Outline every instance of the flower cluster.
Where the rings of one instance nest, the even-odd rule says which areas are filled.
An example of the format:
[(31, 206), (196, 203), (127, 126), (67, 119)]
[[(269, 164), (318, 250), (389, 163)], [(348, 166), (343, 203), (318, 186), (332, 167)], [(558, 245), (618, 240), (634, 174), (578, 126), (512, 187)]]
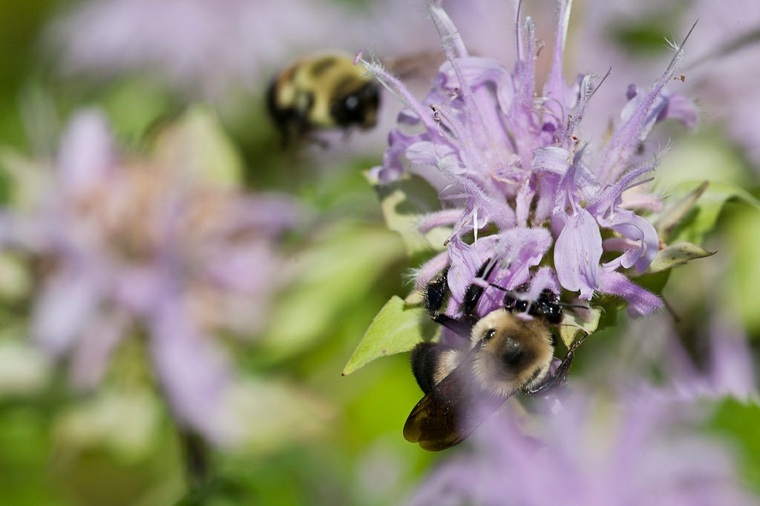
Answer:
[(21, 251), (35, 260), (39, 282), (34, 301), (31, 337), (53, 356), (68, 359), (73, 384), (89, 390), (101, 382), (113, 354), (127, 336), (144, 333), (157, 378), (177, 421), (217, 442), (227, 436), (231, 417), (225, 408), (235, 375), (222, 348), (212, 338), (222, 332), (245, 337), (259, 333), (265, 323), (272, 296), (282, 280), (277, 239), (294, 225), (299, 216), (291, 200), (279, 196), (245, 195), (235, 184), (205, 181), (196, 158), (187, 155), (191, 147), (178, 136), (152, 157), (135, 159), (118, 154), (104, 118), (98, 112), (88, 111), (76, 115), (64, 136), (54, 167), (32, 165), (19, 177), (19, 193), (27, 194), (22, 207), (2, 210), (2, 249)]
[(411, 499), (411, 504), (468, 504), (493, 505), (506, 503), (524, 505), (576, 504), (609, 506), (629, 504), (669, 505), (714, 505), (718, 504), (749, 505), (757, 503), (738, 483), (730, 454), (717, 442), (704, 437), (694, 430), (695, 420), (678, 412), (679, 404), (655, 399), (648, 393), (640, 398), (628, 395), (614, 401), (590, 396), (579, 391), (552, 416), (543, 417), (541, 424), (533, 427), (533, 437), (526, 436), (513, 424), (486, 424), (476, 435), (472, 452), (460, 454), (436, 469)]
[[(450, 230), (446, 251), (433, 258), (418, 271), (417, 284), (421, 287), (447, 264), (452, 297), (450, 310), (456, 311), (479, 267), (489, 258), (500, 261), (488, 280), (510, 290), (529, 282), (531, 296), (546, 288), (576, 292), (583, 301), (597, 294), (612, 294), (625, 300), (632, 315), (650, 314), (661, 306), (660, 298), (631, 281), (628, 275), (645, 273), (661, 245), (654, 225), (639, 213), (662, 209), (660, 198), (641, 190), (642, 180), (656, 168), (659, 159), (641, 155), (642, 146), (654, 124), (671, 117), (690, 127), (696, 123), (696, 111), (690, 100), (666, 90), (683, 55), (680, 46), (665, 73), (646, 91), (631, 85), (627, 91), (628, 101), (602, 147), (584, 139), (581, 124), (587, 104), (598, 87), (598, 76), (587, 74), (568, 84), (563, 78), (562, 62), (571, 2), (561, 1), (551, 64), (542, 89), (538, 92), (537, 63), (540, 46), (530, 17), (519, 30), (517, 40), (517, 61), (512, 72), (492, 59), (469, 55), (451, 20), (437, 4), (429, 9), (443, 40), (448, 61), (441, 68), (432, 89), (421, 102), (378, 63), (368, 62), (368, 68), (407, 108), (399, 115), (399, 126), (389, 133), (389, 145), (381, 165), (371, 172), (380, 185), (388, 185), (409, 176), (420, 176), (438, 191), (443, 208), (422, 217), (417, 226), (422, 234), (441, 226)], [(483, 296), (479, 308), (482, 315), (500, 305), (501, 293)]]

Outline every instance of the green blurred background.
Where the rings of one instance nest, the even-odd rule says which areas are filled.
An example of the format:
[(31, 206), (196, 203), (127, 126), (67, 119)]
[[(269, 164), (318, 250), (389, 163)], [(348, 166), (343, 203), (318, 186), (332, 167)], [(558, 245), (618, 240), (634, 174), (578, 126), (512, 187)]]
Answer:
[[(250, 346), (233, 348), (240, 368), (260, 386), (262, 394), (297, 406), (273, 423), (251, 419), (252, 431), (261, 430), (260, 444), (236, 451), (212, 452), (215, 479), (204, 491), (188, 494), (181, 442), (153, 386), (142, 343), (135, 340), (120, 350), (106, 387), (85, 397), (68, 389), (63, 371), (19, 344), (25, 337), (24, 306), (14, 295), (0, 292), (0, 403), (0, 504), (27, 506), (158, 506), (177, 503), (218, 505), (397, 504), (418, 485), (426, 470), (442, 456), (424, 452), (402, 440), (401, 429), (410, 409), (421, 398), (404, 354), (379, 360), (345, 378), (339, 374), (376, 313), (392, 295), (405, 295), (411, 287), (403, 284), (404, 274), (412, 266), (399, 236), (385, 228), (376, 196), (362, 172), (380, 162), (381, 151), (342, 159), (329, 170), (311, 170), (308, 159), (272, 150), (278, 137), (265, 118), (260, 96), (245, 96), (234, 114), (222, 114), (222, 129), (247, 168), (245, 184), (252, 188), (290, 191), (319, 214), (316, 224), (290, 240), (288, 252), (300, 276), (280, 297), (270, 327), (261, 340)], [(41, 28), (76, 2), (47, 0), (5, 1), (0, 1), (0, 150), (49, 156), (67, 116), (82, 104), (103, 107), (124, 146), (140, 151), (154, 126), (177, 117), (190, 102), (140, 75), (97, 83), (60, 79), (41, 43)], [(756, 351), (760, 327), (756, 293), (760, 278), (756, 254), (760, 220), (756, 210), (729, 203), (709, 244), (733, 254), (732, 270), (716, 290), (734, 318), (744, 323)], [(758, 195), (758, 185), (741, 154), (709, 125), (677, 148), (668, 164), (688, 167), (691, 175), (718, 165), (725, 167), (728, 179)], [(741, 457), (743, 474), (760, 493), (760, 411), (752, 404), (724, 400), (716, 409), (705, 430), (728, 438)], [(690, 266), (673, 274), (670, 288), (687, 320), (683, 332), (704, 324), (704, 299), (689, 300), (696, 267)], [(597, 361), (608, 360), (610, 342), (617, 346), (615, 331), (590, 340), (576, 367), (593, 377)], [(649, 48), (653, 34), (632, 29), (621, 35), (625, 43)], [(1, 179), (0, 196), (6, 200), (10, 190)], [(302, 399), (309, 399), (309, 410), (297, 407)]]

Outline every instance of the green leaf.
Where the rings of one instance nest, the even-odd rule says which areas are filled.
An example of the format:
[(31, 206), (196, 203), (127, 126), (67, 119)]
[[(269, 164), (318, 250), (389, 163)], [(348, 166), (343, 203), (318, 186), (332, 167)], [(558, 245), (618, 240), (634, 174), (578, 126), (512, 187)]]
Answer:
[[(334, 335), (336, 325), (345, 325), (346, 313), (354, 314), (367, 304), (367, 293), (376, 289), (379, 280), (386, 276), (389, 268), (398, 263), (405, 257), (403, 247), (396, 234), (379, 227), (359, 226), (346, 223), (338, 223), (320, 233), (309, 246), (292, 259), (293, 270), (291, 274), (295, 281), (282, 296), (280, 302), (273, 308), (270, 328), (258, 341), (260, 353), (256, 356), (266, 363), (278, 362), (303, 352)], [(363, 323), (356, 336), (365, 328)]]
[(50, 168), (45, 163), (33, 160), (24, 156), (10, 148), (2, 147), (0, 151), (0, 166), (11, 189), (8, 200), (11, 205), (23, 211), (30, 211), (39, 203), (46, 188), (45, 184), (49, 174)]
[(337, 411), (333, 405), (316, 392), (302, 387), (297, 384), (270, 376), (262, 377), (249, 375), (229, 390), (226, 407), (232, 418), (237, 421), (256, 420), (256, 424), (231, 424), (229, 434), (234, 436), (240, 448), (253, 455), (269, 454), (292, 444), (296, 441), (304, 441), (323, 431), (336, 416)]
[(108, 449), (125, 462), (138, 462), (150, 453), (155, 444), (160, 431), (162, 409), (159, 400), (151, 390), (140, 387), (129, 390), (110, 388), (101, 389), (93, 396), (64, 410), (62, 414), (56, 418), (53, 431), (59, 444), (74, 448), (79, 451), (101, 447)]
[(756, 491), (760, 491), (760, 430), (760, 407), (756, 399), (744, 402), (731, 398), (727, 398), (720, 403), (717, 410), (710, 423), (711, 429), (721, 435), (730, 437), (733, 443), (732, 447), (739, 457), (741, 462), (741, 472), (747, 483), (753, 484)]
[(170, 166), (179, 166), (188, 167), (190, 173), (206, 182), (211, 182), (227, 186), (237, 186), (242, 179), (243, 165), (241, 157), (227, 135), (215, 114), (202, 107), (195, 107), (184, 114), (178, 122), (170, 125), (159, 135), (156, 145), (156, 156)]
[(385, 305), (376, 316), (347, 363), (342, 373), (344, 376), (352, 373), (374, 360), (378, 358), (409, 351), (420, 341), (426, 340), (423, 323), (428, 318), (424, 309), (420, 307), (409, 307), (399, 296), (393, 296)]
[(672, 205), (667, 208), (658, 218), (654, 224), (662, 241), (668, 242), (669, 237), (675, 227), (684, 220), (689, 213), (693, 210), (697, 202), (709, 185), (709, 182), (705, 181), (696, 188), (679, 199)]
[(420, 253), (443, 249), (444, 244), (451, 234), (451, 230), (444, 227), (435, 228), (425, 234), (420, 233), (417, 228), (420, 216), (426, 212), (438, 208), (437, 197), (431, 194), (431, 188), (417, 178), (407, 177), (390, 184), (381, 184), (368, 176), (368, 180), (377, 193), (385, 221), (388, 228), (400, 234), (406, 246), (408, 255), (412, 257)]
[[(729, 183), (711, 182), (693, 207), (693, 211), (671, 230), (669, 242), (687, 241), (696, 244), (701, 244), (705, 235), (713, 229), (724, 205), (729, 201), (740, 202), (760, 210), (760, 202), (741, 187)], [(673, 193), (677, 195), (685, 195), (687, 199), (689, 195), (694, 193), (703, 183), (684, 183)]]
[(565, 311), (561, 326), (559, 328), (560, 336), (564, 344), (569, 348), (581, 332), (588, 335), (596, 331), (600, 321), (602, 313), (601, 309), (596, 307), (592, 307), (588, 309), (581, 309), (574, 311)]
[(710, 252), (698, 246), (688, 242), (682, 241), (668, 246), (658, 252), (649, 267), (648, 273), (655, 273), (667, 270), (675, 266), (684, 264), (692, 260), (712, 256), (716, 252)]

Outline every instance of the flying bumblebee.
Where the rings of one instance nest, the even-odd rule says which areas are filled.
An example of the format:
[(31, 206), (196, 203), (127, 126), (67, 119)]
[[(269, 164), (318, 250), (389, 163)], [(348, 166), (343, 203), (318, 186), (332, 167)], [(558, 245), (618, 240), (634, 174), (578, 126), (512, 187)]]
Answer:
[[(530, 395), (546, 392), (564, 383), (576, 350), (584, 338), (574, 342), (556, 371), (551, 372), (556, 339), (550, 331), (550, 325), (559, 325), (563, 317), (562, 307), (557, 296), (545, 289), (537, 300), (526, 301), (495, 285), (488, 285), (506, 292), (502, 307), (478, 319), (475, 308), (485, 288), (473, 283), (466, 291), (462, 318), (456, 319), (439, 312), (448, 291), (445, 272), (428, 283), (425, 295), (425, 307), (435, 321), (470, 341), (467, 349), (430, 342), (419, 343), (412, 352), (412, 368), (414, 376), (425, 395), (411, 412), (404, 427), (404, 437), (429, 451), (439, 451), (455, 445), (467, 438), (488, 415), (494, 412), (509, 398), (519, 392)], [(486, 281), (496, 263), (486, 261), (476, 276)]]
[(346, 130), (353, 127), (368, 129), (376, 126), (380, 97), (379, 85), (366, 71), (362, 64), (354, 62), (354, 57), (344, 53), (325, 53), (298, 60), (280, 72), (272, 81), (267, 92), (267, 109), (286, 146), (291, 146), (315, 131), (337, 129)]

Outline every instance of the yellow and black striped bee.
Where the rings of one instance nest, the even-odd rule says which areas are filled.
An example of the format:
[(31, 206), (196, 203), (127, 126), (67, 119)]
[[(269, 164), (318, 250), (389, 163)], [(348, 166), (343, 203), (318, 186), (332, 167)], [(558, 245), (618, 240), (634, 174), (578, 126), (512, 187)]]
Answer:
[(366, 71), (364, 66), (352, 56), (344, 53), (325, 53), (300, 59), (281, 71), (273, 80), (267, 92), (267, 105), (268, 111), (286, 146), (291, 146), (316, 131), (327, 130), (347, 130), (353, 127), (368, 129), (376, 126), (380, 97), (379, 85)]
[[(411, 412), (404, 427), (404, 437), (430, 451), (442, 450), (458, 444), (470, 435), (488, 414), (495, 412), (507, 399), (519, 392), (529, 395), (544, 393), (564, 383), (578, 345), (582, 342), (582, 338), (573, 343), (563, 361), (555, 371), (551, 372), (556, 340), (549, 327), (562, 323), (563, 311), (557, 296), (545, 289), (537, 300), (527, 301), (495, 285), (487, 285), (506, 292), (502, 306), (479, 319), (474, 311), (485, 287), (474, 283), (466, 291), (462, 318), (456, 319), (439, 312), (448, 288), (445, 272), (428, 284), (424, 304), (434, 320), (470, 342), (467, 346), (457, 347), (431, 342), (420, 343), (413, 350), (411, 359), (414, 376), (425, 395)], [(486, 262), (476, 276), (486, 281), (495, 264)]]

